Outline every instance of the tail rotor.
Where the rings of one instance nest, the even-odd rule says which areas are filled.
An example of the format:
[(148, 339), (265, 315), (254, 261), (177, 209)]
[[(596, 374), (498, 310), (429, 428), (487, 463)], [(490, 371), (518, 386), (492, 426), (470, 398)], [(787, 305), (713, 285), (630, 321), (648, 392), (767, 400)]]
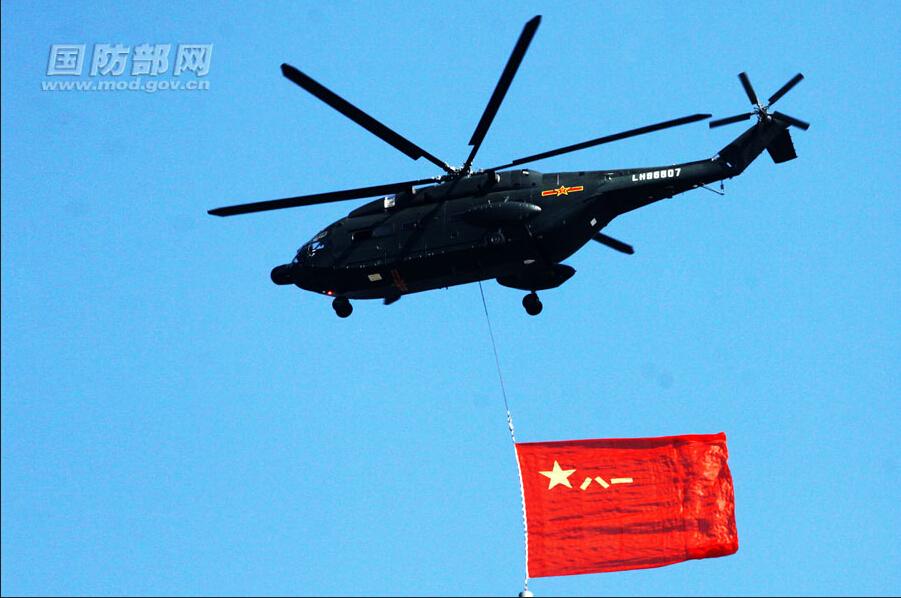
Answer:
[(770, 97), (766, 105), (761, 104), (747, 74), (743, 72), (738, 75), (743, 88), (753, 107), (751, 112), (715, 120), (709, 122), (709, 127), (713, 128), (742, 121), (756, 115), (760, 123), (776, 121), (805, 130), (809, 129), (809, 123), (777, 111), (769, 112), (770, 107), (801, 81), (804, 77), (800, 72), (794, 76)]

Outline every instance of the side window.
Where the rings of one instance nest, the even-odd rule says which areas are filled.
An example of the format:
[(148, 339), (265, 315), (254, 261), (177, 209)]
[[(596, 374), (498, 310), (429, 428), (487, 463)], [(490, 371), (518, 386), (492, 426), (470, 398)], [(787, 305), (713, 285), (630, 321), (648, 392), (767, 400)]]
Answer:
[(373, 234), (373, 229), (362, 229), (351, 232), (351, 238), (353, 242), (357, 242), (365, 240), (372, 238)]
[(372, 232), (372, 236), (377, 238), (382, 237), (388, 236), (394, 233), (394, 224), (384, 224), (375, 228)]

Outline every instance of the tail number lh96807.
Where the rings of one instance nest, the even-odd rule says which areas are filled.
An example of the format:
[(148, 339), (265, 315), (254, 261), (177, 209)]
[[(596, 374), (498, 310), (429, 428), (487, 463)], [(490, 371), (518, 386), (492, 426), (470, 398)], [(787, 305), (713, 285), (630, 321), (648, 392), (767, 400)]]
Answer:
[(664, 169), (633, 174), (631, 180), (636, 182), (638, 181), (653, 180), (679, 177), (681, 172), (681, 168), (672, 168), (668, 169)]

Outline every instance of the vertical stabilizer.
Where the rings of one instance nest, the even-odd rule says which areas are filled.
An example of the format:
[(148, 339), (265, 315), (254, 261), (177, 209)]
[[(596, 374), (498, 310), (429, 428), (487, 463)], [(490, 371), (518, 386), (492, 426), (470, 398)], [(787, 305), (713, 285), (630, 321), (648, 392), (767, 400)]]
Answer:
[(746, 94), (752, 105), (753, 111), (712, 121), (708, 125), (713, 128), (757, 117), (757, 124), (749, 129), (720, 151), (719, 157), (726, 162), (726, 166), (736, 174), (742, 172), (765, 148), (775, 163), (782, 163), (797, 157), (788, 128), (792, 126), (805, 130), (809, 129), (809, 124), (801, 120), (777, 111), (769, 112), (770, 107), (804, 78), (801, 72), (794, 76), (770, 97), (765, 105), (760, 101), (746, 73), (742, 72), (738, 77)]

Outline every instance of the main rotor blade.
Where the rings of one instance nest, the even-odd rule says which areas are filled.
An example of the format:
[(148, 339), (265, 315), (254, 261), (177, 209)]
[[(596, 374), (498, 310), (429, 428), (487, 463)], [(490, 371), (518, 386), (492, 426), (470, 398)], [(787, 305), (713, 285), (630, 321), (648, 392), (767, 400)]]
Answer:
[(741, 72), (738, 76), (745, 91), (752, 104), (759, 105), (759, 101), (755, 92), (751, 84), (747, 74), (745, 72)]
[(634, 248), (630, 245), (599, 232), (591, 238), (595, 241), (620, 252), (631, 255), (634, 254)]
[(423, 179), (419, 180), (393, 183), (353, 189), (264, 201), (222, 207), (209, 210), (209, 214), (219, 216), (228, 216), (265, 211), (304, 206), (377, 196), (408, 190), (412, 187), (429, 183), (434, 183), (437, 179)]
[(314, 80), (310, 77), (291, 65), (285, 63), (280, 66), (284, 76), (311, 94), (342, 114), (355, 122), (414, 160), (424, 157), (450, 174), (455, 173), (454, 169), (444, 162), (404, 137)]
[(775, 111), (770, 115), (776, 119), (799, 128), (805, 130), (809, 129), (809, 123), (800, 120), (782, 113)]
[(773, 105), (777, 101), (805, 77), (802, 75), (804, 74), (798, 73), (782, 87), (771, 96), (768, 101), (768, 106)]
[(522, 61), (530, 43), (536, 32), (542, 17), (538, 15), (526, 23), (520, 36), (511, 54), (481, 118), (469, 142), (472, 150), (463, 167), (463, 172), (467, 172), (487, 133)]
[(538, 160), (584, 149), (611, 142), (660, 130), (691, 123), (710, 118), (711, 114), (697, 114), (671, 120), (602, 137), (529, 156), (517, 159), (507, 164), (489, 169), (490, 170), (498, 170)]
[(748, 119), (750, 117), (755, 113), (750, 112), (748, 113), (741, 114), (721, 119), (713, 120), (708, 123), (709, 128), (713, 128), (737, 122)]

